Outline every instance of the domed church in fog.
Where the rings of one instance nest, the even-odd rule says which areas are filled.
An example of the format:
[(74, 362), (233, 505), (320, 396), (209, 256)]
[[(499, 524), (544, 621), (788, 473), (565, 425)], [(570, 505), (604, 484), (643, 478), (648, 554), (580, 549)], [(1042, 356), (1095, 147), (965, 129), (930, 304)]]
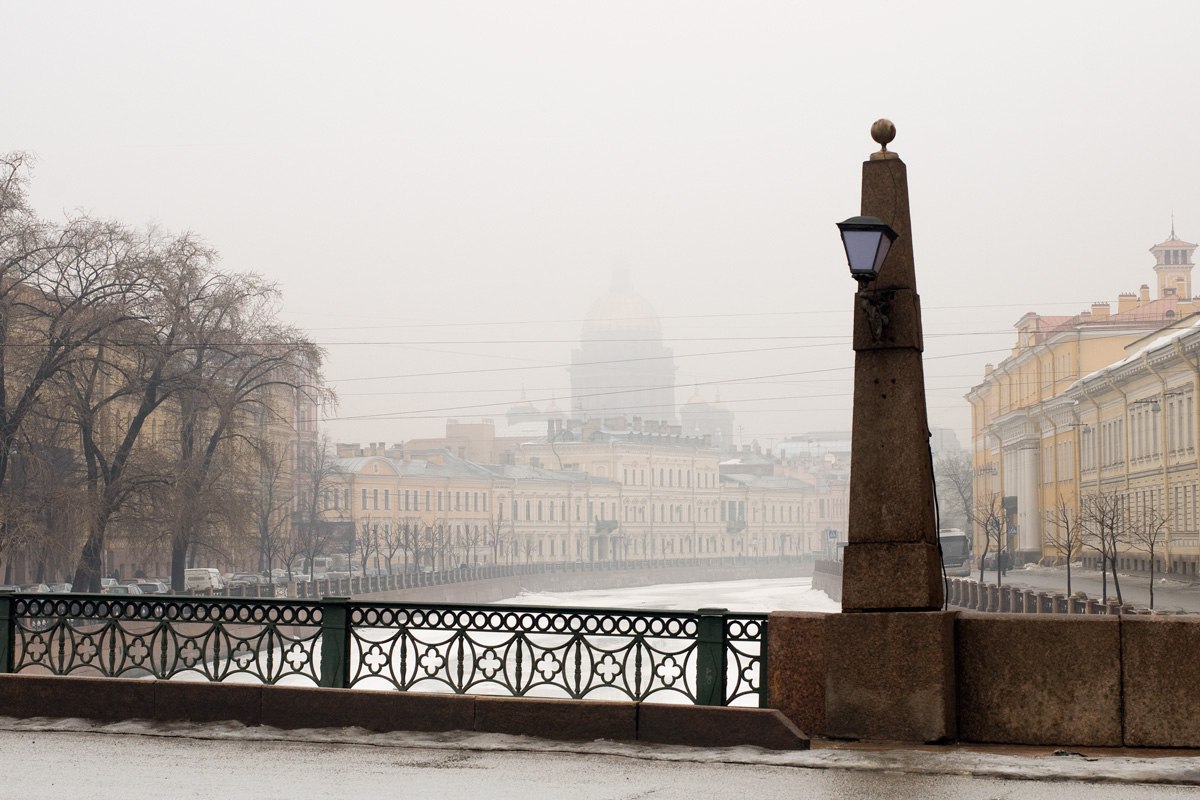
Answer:
[(608, 292), (592, 305), (583, 323), (580, 346), (573, 351), (569, 370), (572, 392), (572, 417), (584, 419), (640, 418), (645, 421), (665, 421), (674, 425), (676, 418), (674, 382), (676, 373), (672, 350), (663, 344), (661, 324), (652, 306), (632, 289), (626, 270), (616, 270)]

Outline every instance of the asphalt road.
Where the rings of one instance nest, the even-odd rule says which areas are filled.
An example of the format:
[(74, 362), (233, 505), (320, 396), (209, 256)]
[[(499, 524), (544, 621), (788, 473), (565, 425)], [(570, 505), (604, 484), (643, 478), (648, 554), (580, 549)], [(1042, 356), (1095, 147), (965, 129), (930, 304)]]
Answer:
[[(1193, 613), (1200, 613), (1200, 585), (1156, 576), (1154, 586), (1154, 609), (1159, 610)], [(1066, 567), (1030, 567), (1010, 570), (1002, 579), (1001, 583), (1039, 591), (1066, 592)], [(1147, 576), (1118, 573), (1123, 600), (1139, 607), (1150, 607), (1149, 580)], [(1071, 577), (1071, 592), (1084, 591), (1089, 597), (1101, 599), (1103, 595), (1101, 572), (1073, 567)], [(1107, 582), (1108, 597), (1115, 600), (1116, 594), (1111, 573)], [(985, 581), (995, 583), (995, 570), (985, 572)], [(979, 576), (977, 571), (971, 577), (977, 580)]]

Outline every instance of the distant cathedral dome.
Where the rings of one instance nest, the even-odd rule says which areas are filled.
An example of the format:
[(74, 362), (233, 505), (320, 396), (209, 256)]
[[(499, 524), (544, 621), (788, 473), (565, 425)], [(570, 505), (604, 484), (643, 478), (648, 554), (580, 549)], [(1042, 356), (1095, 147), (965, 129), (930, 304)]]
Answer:
[(597, 300), (589, 309), (582, 327), (581, 338), (584, 342), (610, 339), (645, 339), (662, 340), (662, 327), (656, 313), (648, 301), (633, 291), (629, 284), (627, 271), (619, 270), (614, 273), (613, 282), (607, 293)]

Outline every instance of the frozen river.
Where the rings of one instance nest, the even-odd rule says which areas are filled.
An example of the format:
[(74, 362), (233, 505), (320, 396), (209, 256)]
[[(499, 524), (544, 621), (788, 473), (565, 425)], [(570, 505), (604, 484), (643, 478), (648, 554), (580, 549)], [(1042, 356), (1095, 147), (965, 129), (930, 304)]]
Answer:
[(707, 583), (665, 584), (621, 589), (547, 593), (523, 593), (517, 597), (499, 601), (499, 604), (517, 604), (598, 608), (654, 609), (694, 611), (703, 608), (722, 608), (738, 612), (762, 613), (781, 610), (800, 611), (835, 612), (840, 611), (840, 605), (822, 592), (812, 589), (810, 577), (751, 581), (734, 581)]

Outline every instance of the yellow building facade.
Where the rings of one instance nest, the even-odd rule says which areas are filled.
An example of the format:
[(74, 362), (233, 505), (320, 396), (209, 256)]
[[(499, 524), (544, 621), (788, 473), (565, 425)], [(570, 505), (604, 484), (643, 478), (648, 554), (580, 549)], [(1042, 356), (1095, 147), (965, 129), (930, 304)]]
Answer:
[(1006, 547), (1016, 562), (1035, 561), (1055, 553), (1054, 510), (1062, 506), (1077, 518), (1084, 498), (1095, 493), (1117, 493), (1133, 504), (1151, 502), (1172, 514), (1174, 553), (1183, 553), (1184, 542), (1194, 540), (1195, 513), (1183, 513), (1187, 502), (1195, 503), (1195, 401), (1200, 369), (1190, 366), (1193, 324), (1198, 320), (1190, 282), (1196, 246), (1173, 235), (1154, 247), (1157, 294), (1144, 284), (1138, 293), (1121, 293), (1115, 304), (1095, 303), (1086, 311), (1064, 318), (1027, 313), (1016, 323), (1017, 341), (1010, 355), (997, 365), (986, 365), (984, 379), (966, 395), (972, 407), (972, 450), (976, 554), (983, 553), (988, 508), (1000, 509)]

